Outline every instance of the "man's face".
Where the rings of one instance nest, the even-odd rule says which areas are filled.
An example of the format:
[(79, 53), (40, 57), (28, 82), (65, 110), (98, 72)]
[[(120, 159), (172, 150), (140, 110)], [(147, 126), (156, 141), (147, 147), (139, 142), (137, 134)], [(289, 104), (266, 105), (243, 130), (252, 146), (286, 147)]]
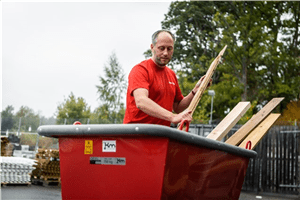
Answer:
[(166, 32), (163, 32), (159, 34), (157, 38), (157, 42), (155, 45), (151, 44), (152, 56), (152, 58), (156, 64), (160, 67), (163, 67), (169, 63), (172, 57), (174, 48), (174, 43), (172, 38), (170, 34)]

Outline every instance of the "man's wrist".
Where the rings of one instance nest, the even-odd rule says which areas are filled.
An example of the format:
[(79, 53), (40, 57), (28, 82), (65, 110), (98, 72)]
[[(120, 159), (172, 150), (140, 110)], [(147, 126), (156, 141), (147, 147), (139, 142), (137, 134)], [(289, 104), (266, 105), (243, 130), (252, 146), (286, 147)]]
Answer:
[(196, 93), (192, 90), (193, 91), (191, 91), (193, 95), (194, 97)]

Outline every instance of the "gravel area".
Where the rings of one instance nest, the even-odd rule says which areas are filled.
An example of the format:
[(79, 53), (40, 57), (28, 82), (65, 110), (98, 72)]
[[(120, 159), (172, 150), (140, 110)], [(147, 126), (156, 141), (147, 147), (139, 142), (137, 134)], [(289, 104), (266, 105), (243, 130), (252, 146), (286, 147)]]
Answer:
[[(32, 185), (28, 186), (22, 185), (13, 186), (15, 185), (12, 185), (4, 187), (1, 188), (1, 192), (2, 200), (61, 200), (61, 188), (58, 186), (51, 186), (45, 187), (38, 185)], [(242, 191), (239, 200), (257, 200), (261, 199), (266, 200), (300, 200), (300, 195), (296, 196), (297, 195), (289, 195), (267, 194), (259, 194)]]
[(240, 196), (239, 200), (257, 200), (261, 199), (266, 200), (300, 200), (300, 195), (286, 195), (270, 193), (262, 193), (256, 194), (258, 193), (248, 192), (242, 191), (240, 195)]

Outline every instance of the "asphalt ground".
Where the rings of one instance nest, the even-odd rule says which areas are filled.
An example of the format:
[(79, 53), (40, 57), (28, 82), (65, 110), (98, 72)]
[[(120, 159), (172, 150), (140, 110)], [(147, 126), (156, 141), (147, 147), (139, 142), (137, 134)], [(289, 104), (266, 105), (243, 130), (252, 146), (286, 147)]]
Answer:
[[(1, 194), (2, 200), (61, 200), (61, 188), (58, 186), (49, 186), (45, 187), (40, 185), (32, 185), (28, 186), (24, 185), (8, 185), (5, 187), (1, 187)], [(290, 195), (268, 194), (259, 194), (248, 192), (242, 191), (239, 200), (257, 200), (261, 199), (266, 200), (300, 200), (300, 195), (296, 196), (297, 195)]]

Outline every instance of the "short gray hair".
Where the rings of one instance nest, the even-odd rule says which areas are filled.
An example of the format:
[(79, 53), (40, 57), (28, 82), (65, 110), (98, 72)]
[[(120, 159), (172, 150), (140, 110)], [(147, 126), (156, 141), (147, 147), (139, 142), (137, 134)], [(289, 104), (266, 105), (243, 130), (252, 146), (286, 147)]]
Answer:
[(155, 46), (157, 42), (157, 38), (160, 33), (162, 32), (166, 32), (170, 34), (172, 38), (174, 43), (175, 43), (175, 36), (172, 34), (174, 33), (172, 33), (168, 30), (160, 30), (156, 31), (154, 34), (153, 32), (152, 39), (152, 44)]

